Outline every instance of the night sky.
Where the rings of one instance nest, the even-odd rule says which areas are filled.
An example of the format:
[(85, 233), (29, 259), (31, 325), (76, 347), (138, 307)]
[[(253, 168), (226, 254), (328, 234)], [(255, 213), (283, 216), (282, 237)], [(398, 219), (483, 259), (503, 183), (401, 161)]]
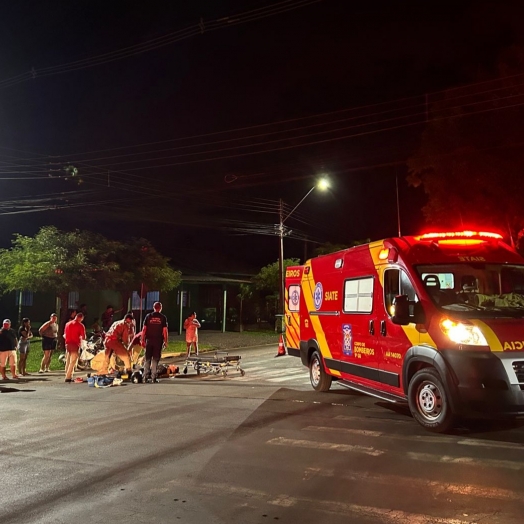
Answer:
[[(282, 198), (288, 211), (309, 191), (319, 173), (328, 173), (333, 187), (326, 195), (314, 190), (288, 222), (295, 238), (285, 239), (286, 256), (303, 257), (305, 235), (308, 255), (321, 242), (347, 243), (362, 238), (377, 239), (397, 234), (395, 181), (398, 177), (402, 233), (411, 235), (427, 228), (420, 211), (425, 201), (423, 190), (408, 187), (406, 160), (418, 146), (423, 129), (426, 94), (431, 103), (450, 88), (475, 89), (475, 84), (497, 76), (497, 58), (510, 46), (519, 42), (524, 10), (519, 2), (454, 1), (450, 2), (267, 0), (146, 2), (68, 1), (4, 2), (0, 20), (0, 179), (1, 208), (0, 246), (7, 247), (14, 232), (33, 235), (42, 225), (53, 224), (63, 229), (90, 229), (114, 238), (145, 236), (177, 265), (212, 269), (215, 262), (228, 269), (254, 269), (277, 259), (278, 238), (254, 233), (269, 231), (277, 220), (278, 200)], [(67, 165), (78, 169), (77, 177), (65, 179)]]

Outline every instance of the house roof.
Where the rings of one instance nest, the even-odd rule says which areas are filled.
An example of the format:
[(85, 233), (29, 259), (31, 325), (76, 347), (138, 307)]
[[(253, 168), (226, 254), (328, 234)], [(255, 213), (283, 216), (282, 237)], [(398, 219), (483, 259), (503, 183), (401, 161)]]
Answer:
[(249, 283), (252, 281), (248, 278), (237, 278), (224, 276), (206, 275), (188, 275), (183, 273), (181, 278), (183, 283), (224, 283), (222, 284), (229, 283), (234, 284)]

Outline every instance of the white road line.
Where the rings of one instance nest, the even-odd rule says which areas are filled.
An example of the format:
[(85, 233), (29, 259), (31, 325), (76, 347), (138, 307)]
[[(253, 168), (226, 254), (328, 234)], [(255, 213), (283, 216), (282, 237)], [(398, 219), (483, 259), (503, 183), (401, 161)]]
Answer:
[(278, 437), (267, 441), (267, 444), (283, 446), (291, 446), (312, 449), (319, 449), (333, 451), (362, 453), (368, 455), (375, 456), (379, 456), (385, 453), (384, 451), (375, 449), (373, 447), (356, 445), (332, 443), (326, 442), (319, 442), (306, 440), (292, 439), (282, 437)]
[[(277, 383), (288, 381), (290, 380), (290, 377), (281, 377), (279, 378), (275, 378), (267, 379), (268, 382), (272, 382)], [(298, 377), (292, 377), (293, 379), (300, 378), (301, 378), (301, 380), (300, 384), (310, 384), (310, 381), (308, 377), (300, 377), (296, 376)]]
[(430, 454), (411, 452), (407, 452), (407, 455), (410, 459), (425, 462), (439, 463), (454, 464), (458, 464), (466, 466), (471, 466), (490, 469), (495, 468), (515, 470), (517, 471), (524, 470), (524, 462), (489, 459), (477, 459), (470, 457), (454, 457), (446, 455), (442, 456), (438, 456)]
[[(393, 486), (406, 485), (407, 488), (412, 489), (417, 488), (425, 492), (430, 488), (434, 497), (443, 494), (448, 494), (468, 496), (501, 500), (524, 501), (524, 493), (519, 493), (510, 490), (487, 487), (470, 484), (456, 484), (445, 482), (432, 481), (427, 479), (408, 477), (404, 477), (396, 475), (376, 475), (365, 472), (344, 472), (336, 471), (336, 478), (352, 481), (359, 483), (366, 482), (388, 486)], [(303, 480), (306, 481), (318, 476), (323, 477), (335, 477), (335, 471), (328, 469), (324, 470), (319, 468), (306, 468), (304, 475)]]
[(328, 432), (354, 434), (358, 434), (366, 432), (367, 436), (376, 437), (385, 437), (389, 440), (395, 439), (396, 440), (436, 444), (447, 444), (484, 447), (490, 448), (509, 449), (521, 452), (524, 452), (524, 447), (520, 444), (508, 442), (501, 442), (490, 440), (484, 440), (478, 441), (474, 439), (463, 439), (458, 437), (440, 436), (407, 436), (378, 431), (358, 430), (350, 428), (343, 428), (319, 426), (306, 426), (303, 430), (307, 431)]
[(453, 518), (437, 517), (425, 514), (417, 514), (395, 509), (360, 505), (329, 500), (321, 500), (305, 497), (296, 497), (286, 494), (281, 494), (276, 498), (268, 492), (238, 486), (234, 486), (229, 483), (202, 483), (185, 479), (177, 479), (169, 482), (169, 484), (193, 489), (197, 494), (212, 497), (239, 496), (238, 506), (245, 507), (246, 498), (263, 503), (284, 507), (301, 506), (299, 507), (310, 506), (312, 511), (316, 511), (345, 516), (352, 522), (364, 518), (371, 519), (375, 522), (379, 521), (386, 524), (397, 524), (401, 523), (418, 524), (470, 524), (485, 517), (485, 515), (472, 515), (468, 521)]

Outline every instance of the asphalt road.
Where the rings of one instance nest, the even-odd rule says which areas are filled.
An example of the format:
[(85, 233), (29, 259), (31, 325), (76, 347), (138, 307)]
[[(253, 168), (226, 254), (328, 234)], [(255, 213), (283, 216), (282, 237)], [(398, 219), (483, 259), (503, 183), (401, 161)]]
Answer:
[(295, 357), (274, 358), (276, 346), (241, 351), (246, 376), (232, 370), (226, 378), (197, 376), (190, 370), (187, 375), (164, 380), (160, 384), (126, 385), (105, 389), (90, 388), (85, 384), (63, 384), (63, 377), (29, 377), (27, 381), (0, 385), (1, 422), (0, 523), (7, 524), (92, 522), (161, 523), (173, 522), (202, 523), (315, 523), (455, 524), (470, 523), (521, 524), (524, 498), (524, 427), (519, 425), (479, 424), (445, 435), (430, 434), (417, 425), (405, 410), (337, 387), (327, 394), (315, 393), (309, 385), (307, 371)]

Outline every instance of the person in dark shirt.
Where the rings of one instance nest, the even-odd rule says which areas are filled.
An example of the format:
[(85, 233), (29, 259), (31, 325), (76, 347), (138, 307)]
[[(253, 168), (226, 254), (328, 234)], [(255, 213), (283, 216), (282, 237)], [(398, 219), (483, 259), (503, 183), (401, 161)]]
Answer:
[(8, 380), (6, 373), (7, 362), (9, 362), (12, 378), (17, 380), (16, 368), (17, 358), (16, 351), (18, 344), (16, 333), (11, 327), (11, 322), (8, 318), (3, 321), (3, 326), (0, 332), (0, 373), (3, 380)]
[(103, 330), (106, 332), (110, 329), (113, 323), (113, 318), (115, 313), (118, 313), (122, 311), (124, 309), (122, 309), (115, 311), (113, 307), (114, 306), (108, 305), (104, 313), (103, 312), (101, 316), (102, 326)]
[(167, 318), (161, 313), (162, 305), (160, 302), (155, 302), (153, 306), (153, 312), (146, 315), (143, 325), (142, 334), (142, 346), (145, 347), (144, 380), (153, 383), (158, 382), (157, 375), (157, 368), (161, 355), (162, 348), (168, 344), (168, 327)]
[(19, 355), (18, 370), (20, 375), (24, 376), (28, 376), (29, 374), (26, 369), (26, 364), (30, 346), (30, 340), (33, 336), (31, 329), (31, 324), (29, 318), (23, 318), (22, 323), (19, 328), (18, 333), (19, 344), (18, 347)]

